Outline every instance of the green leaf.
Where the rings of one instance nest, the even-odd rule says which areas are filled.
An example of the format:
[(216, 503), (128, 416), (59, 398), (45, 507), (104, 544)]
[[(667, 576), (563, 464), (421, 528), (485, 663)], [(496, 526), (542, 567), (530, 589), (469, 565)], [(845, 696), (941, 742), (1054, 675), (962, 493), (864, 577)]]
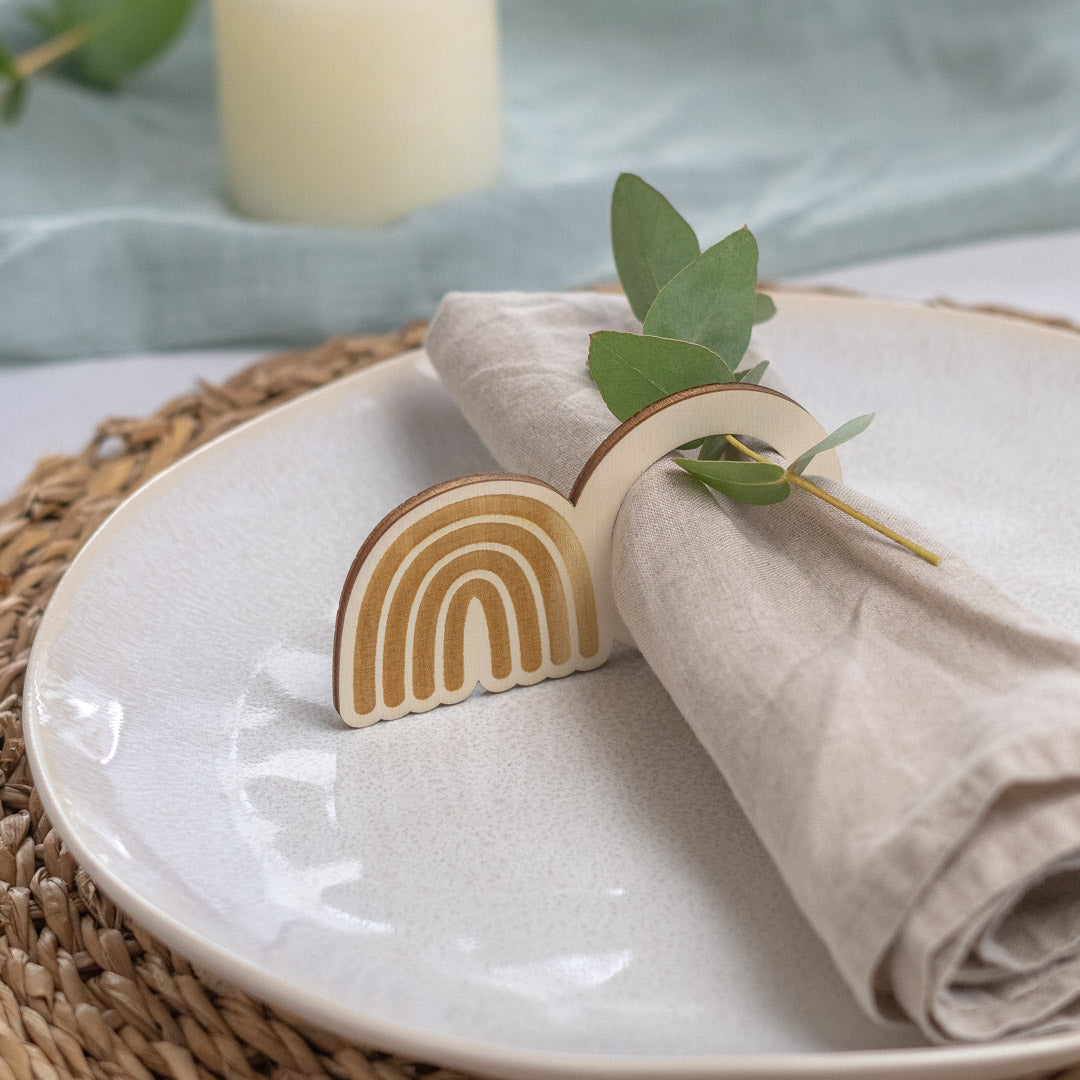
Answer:
[(706, 250), (661, 289), (645, 317), (644, 326), (645, 334), (691, 341), (703, 345), (724, 357), (733, 368), (737, 367), (749, 343), (755, 307), (758, 253), (756, 241), (748, 229), (742, 228)]
[(735, 380), (746, 384), (759, 385), (769, 365), (769, 361), (764, 360), (748, 369), (736, 373)]
[(9, 78), (16, 78), (18, 73), (14, 58), (2, 41), (0, 41), (0, 77)]
[(612, 331), (601, 331), (591, 334), (588, 363), (589, 369), (608, 407), (619, 420), (623, 421), (659, 399), (688, 388), (713, 383), (733, 382), (731, 369), (719, 355), (702, 346), (685, 341)]
[(114, 88), (165, 51), (182, 30), (196, 0), (58, 0), (52, 12), (38, 12), (38, 21), (47, 21), (56, 33), (82, 26), (91, 26), (96, 29), (87, 42), (73, 54), (73, 72), (80, 80), (102, 88)]
[(5, 121), (13, 121), (19, 116), (24, 105), (26, 92), (26, 81), (19, 71), (14, 57), (0, 41), (0, 80), (6, 80), (8, 84), (0, 98), (0, 117)]
[(742, 460), (733, 461), (678, 459), (680, 465), (693, 475), (707, 483), (718, 481), (741, 485), (776, 484), (783, 480), (785, 473), (783, 466), (774, 463)]
[(712, 435), (701, 441), (699, 453), (697, 459), (698, 461), (713, 460), (719, 460), (728, 454), (731, 448), (723, 435)]
[(86, 5), (84, 0), (49, 0), (43, 5), (23, 9), (24, 16), (47, 36), (55, 36), (84, 23), (86, 19)]
[(26, 18), (30, 22), (46, 35), (53, 36), (63, 32), (69, 26), (63, 13), (63, 4), (57, 1), (54, 10), (36, 7), (23, 9), (23, 13)]
[(664, 196), (636, 175), (623, 172), (618, 178), (614, 188), (611, 207), (611, 227), (614, 259), (619, 278), (634, 313), (643, 321), (659, 290), (698, 256), (700, 248), (694, 231)]
[(776, 314), (776, 307), (774, 302), (771, 297), (764, 293), (756, 293), (753, 317), (753, 323), (756, 325), (769, 320)]
[(821, 441), (810, 448), (793, 461), (790, 466), (791, 471), (800, 477), (816, 455), (836, 447), (865, 431), (873, 420), (875, 414), (871, 413), (860, 416), (846, 422)]
[(6, 91), (0, 99), (0, 119), (6, 122), (12, 122), (18, 119), (25, 105), (27, 86), (27, 80), (19, 78), (11, 81)]
[(789, 497), (791, 485), (784, 480), (785, 472), (783, 467), (771, 463), (751, 461), (695, 460), (676, 458), (677, 464), (692, 476), (708, 486), (737, 501), (753, 505), (768, 505), (780, 502)]

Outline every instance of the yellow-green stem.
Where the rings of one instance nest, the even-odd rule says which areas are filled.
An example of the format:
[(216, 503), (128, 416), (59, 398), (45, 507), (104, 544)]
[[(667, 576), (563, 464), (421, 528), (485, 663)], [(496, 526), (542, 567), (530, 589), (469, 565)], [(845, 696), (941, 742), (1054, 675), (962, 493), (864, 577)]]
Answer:
[(83, 45), (94, 34), (94, 27), (89, 24), (82, 24), (66, 31), (15, 58), (14, 65), (20, 78), (28, 78), (49, 65), (63, 58)]
[[(941, 557), (831, 495), (818, 486), (787, 469), (783, 479), (800, 487), (844, 513), (881, 534), (935, 566), (940, 563)], [(756, 461), (767, 463), (767, 459), (751, 450), (732, 435), (728, 435), (724, 437), (729, 444)]]

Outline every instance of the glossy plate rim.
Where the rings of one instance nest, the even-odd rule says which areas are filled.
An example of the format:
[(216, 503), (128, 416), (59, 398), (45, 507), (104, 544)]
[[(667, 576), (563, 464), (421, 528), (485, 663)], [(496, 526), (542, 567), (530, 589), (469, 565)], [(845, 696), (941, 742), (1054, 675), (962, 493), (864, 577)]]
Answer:
[[(328, 404), (357, 385), (402, 379), (425, 355), (417, 348), (351, 374), (274, 407), (210, 441), (174, 463), (127, 497), (109, 516), (77, 554), (48, 603), (29, 656), (24, 689), (23, 727), (27, 754), (35, 784), (48, 818), (92, 880), (123, 912), (170, 947), (268, 1003), (336, 1033), (387, 1052), (483, 1074), (523, 1080), (642, 1080), (668, 1077), (677, 1080), (822, 1080), (865, 1077), (877, 1080), (946, 1076), (951, 1080), (1002, 1080), (1080, 1064), (1080, 1032), (977, 1044), (858, 1050), (688, 1055), (615, 1055), (537, 1050), (423, 1030), (345, 1007), (330, 997), (301, 987), (189, 928), (131, 888), (82, 841), (79, 830), (50, 784), (47, 756), (38, 729), (43, 722), (37, 675), (54, 626), (61, 621), (64, 604), (77, 588), (80, 575), (146, 497), (166, 485), (197, 456), (215, 453), (321, 396)], [(1033, 332), (1066, 335), (1080, 342), (1075, 331), (1016, 314), (791, 289), (790, 295), (834, 305), (874, 305), (927, 316), (1027, 323)]]

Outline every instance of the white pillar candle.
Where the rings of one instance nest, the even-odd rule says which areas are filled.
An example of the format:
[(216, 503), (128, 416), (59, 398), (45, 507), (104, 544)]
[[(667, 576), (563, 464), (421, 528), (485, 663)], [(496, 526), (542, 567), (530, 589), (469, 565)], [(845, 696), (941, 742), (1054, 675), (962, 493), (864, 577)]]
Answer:
[(488, 185), (496, 178), (500, 162), (497, 0), (214, 0), (222, 129), (230, 198), (241, 213), (269, 220), (343, 226), (376, 226), (418, 207)]

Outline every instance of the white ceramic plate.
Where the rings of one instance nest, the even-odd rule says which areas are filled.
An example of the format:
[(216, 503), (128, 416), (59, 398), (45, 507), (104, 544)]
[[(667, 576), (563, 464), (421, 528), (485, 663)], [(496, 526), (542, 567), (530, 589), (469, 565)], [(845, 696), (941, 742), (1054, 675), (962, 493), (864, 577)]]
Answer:
[[(639, 657), (623, 652), (601, 671), (513, 691), (516, 709), (500, 694), (364, 730), (345, 730), (331, 708), (330, 651), (339, 589), (363, 536), (392, 506), (429, 483), (492, 466), (421, 355), (408, 356), (356, 375), (260, 417), (170, 469), (124, 504), (83, 550), (56, 593), (38, 632), (27, 680), (25, 724), (34, 775), (52, 821), (102, 888), (160, 938), (265, 998), (354, 1038), (429, 1060), (515, 1077), (1005, 1077), (1080, 1060), (1080, 1037), (963, 1048), (925, 1048), (909, 1029), (879, 1027), (862, 1017), (711, 764)], [(1014, 594), (1080, 635), (1080, 514), (1070, 470), (1080, 451), (1080, 337), (1011, 320), (871, 302), (790, 295), (757, 337), (797, 397), (828, 426), (875, 407), (880, 420), (845, 456), (848, 480), (922, 518)], [(1050, 464), (1032, 471), (1020, 458), (1040, 453)]]

